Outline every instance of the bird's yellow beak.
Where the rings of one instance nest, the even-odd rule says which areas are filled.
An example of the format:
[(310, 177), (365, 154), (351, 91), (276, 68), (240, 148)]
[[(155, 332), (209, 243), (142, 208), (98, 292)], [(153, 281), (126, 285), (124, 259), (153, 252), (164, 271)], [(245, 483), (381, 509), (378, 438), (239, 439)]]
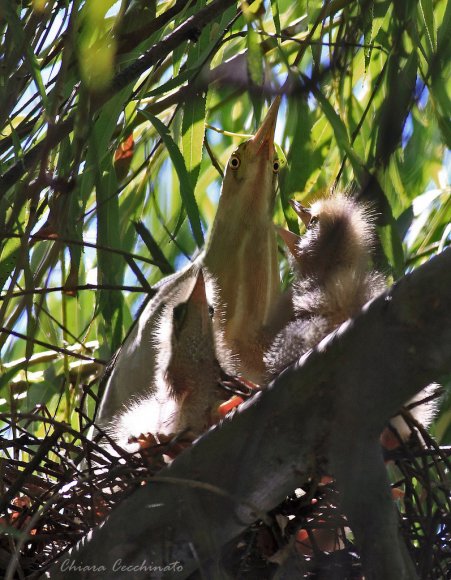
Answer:
[(267, 113), (265, 118), (254, 137), (250, 141), (252, 144), (255, 155), (260, 155), (266, 153), (268, 159), (272, 156), (274, 144), (274, 136), (278, 112), (281, 100), (281, 96), (277, 96), (271, 105)]
[(302, 221), (306, 227), (308, 227), (312, 218), (310, 210), (302, 205), (301, 203), (295, 200), (291, 199), (289, 203), (298, 216)]

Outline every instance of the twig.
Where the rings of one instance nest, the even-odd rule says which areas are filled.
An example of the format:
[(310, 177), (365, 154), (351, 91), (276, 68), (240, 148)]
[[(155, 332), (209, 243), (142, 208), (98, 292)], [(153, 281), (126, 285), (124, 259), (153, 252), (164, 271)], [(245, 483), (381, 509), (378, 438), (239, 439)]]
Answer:
[[(108, 290), (117, 291), (117, 290), (130, 292), (145, 293), (153, 295), (157, 292), (149, 287), (149, 291), (141, 286), (112, 285), (110, 284), (83, 284), (85, 285), (65, 286), (42, 288), (36, 288), (28, 290), (23, 290), (14, 292), (7, 297), (10, 298), (18, 297), (27, 295), (44, 294), (55, 292), (59, 292), (71, 290), (77, 291), (90, 290), (94, 291), (101, 290)], [(4, 300), (6, 296), (0, 296), (0, 301)]]
[(44, 347), (59, 353), (63, 354), (84, 360), (95, 362), (99, 364), (106, 365), (108, 361), (102, 360), (104, 359), (99, 359), (78, 353), (62, 347), (58, 347), (45, 342), (23, 334), (10, 329), (4, 327), (0, 327), (0, 332), (11, 335), (16, 337), (33, 343)]

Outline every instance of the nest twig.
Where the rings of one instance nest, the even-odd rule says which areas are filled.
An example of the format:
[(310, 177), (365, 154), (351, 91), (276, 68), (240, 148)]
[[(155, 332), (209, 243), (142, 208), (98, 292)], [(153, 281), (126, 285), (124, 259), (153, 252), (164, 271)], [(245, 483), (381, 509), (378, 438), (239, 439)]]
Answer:
[[(45, 407), (41, 406), (32, 413), (1, 414), (0, 443), (3, 457), (0, 461), (1, 508), (0, 513), (0, 577), (33, 579), (41, 574), (63, 553), (106, 517), (113, 507), (154, 475), (164, 464), (163, 455), (173, 456), (182, 443), (179, 439), (148, 446), (139, 454), (130, 455), (122, 451), (101, 430), (92, 441), (87, 435), (92, 422), (79, 410), (79, 430), (53, 418)], [(288, 573), (300, 578), (361, 578), (361, 565), (351, 532), (338, 506), (339, 498), (331, 479), (319, 476), (286, 500), (269, 514), (269, 521), (255, 523), (237, 540), (224, 548), (223, 566), (235, 577), (244, 579), (271, 578), (281, 569), (288, 569)], [(451, 448), (438, 446), (432, 437), (405, 412), (404, 418), (414, 432), (411, 440), (386, 454), (395, 499), (398, 506), (402, 531), (422, 578), (444, 579), (451, 566), (451, 507), (449, 480)]]

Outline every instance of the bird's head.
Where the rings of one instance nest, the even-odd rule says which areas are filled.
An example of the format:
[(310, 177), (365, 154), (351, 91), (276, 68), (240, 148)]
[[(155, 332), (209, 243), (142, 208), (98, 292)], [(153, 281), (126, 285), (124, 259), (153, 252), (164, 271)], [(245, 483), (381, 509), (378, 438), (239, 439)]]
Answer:
[(307, 228), (306, 232), (294, 246), (294, 253), (298, 268), (303, 275), (313, 275), (318, 278), (328, 275), (337, 268), (348, 267), (357, 270), (366, 270), (373, 238), (372, 219), (367, 207), (342, 194), (336, 194), (328, 198), (322, 199), (316, 202), (309, 208), (303, 207), (299, 202), (291, 201), (291, 205)]
[(187, 300), (178, 304), (172, 308), (172, 320), (171, 351), (165, 374), (166, 383), (170, 390), (171, 397), (177, 401), (178, 410), (177, 429), (189, 429), (197, 435), (211, 424), (213, 410), (227, 397), (226, 392), (219, 387), (218, 382), (222, 375), (223, 368), (226, 372), (232, 370), (232, 360), (219, 334), (214, 332), (213, 319), (220, 314), (217, 310), (214, 297), (209, 299), (214, 282), (208, 279), (210, 290), (207, 294), (206, 282), (201, 268), (197, 275), (191, 292)]
[(187, 300), (169, 308), (172, 321), (170, 354), (165, 373), (166, 379), (176, 397), (191, 388), (196, 382), (211, 374), (211, 370), (216, 370), (219, 376), (219, 365), (216, 361), (215, 346), (212, 318), (214, 314), (213, 307), (209, 304), (203, 272), (199, 270)]
[(274, 135), (280, 101), (278, 96), (270, 107), (264, 120), (255, 135), (238, 146), (231, 155), (227, 163), (216, 219), (213, 228), (220, 227), (220, 223), (226, 221), (232, 229), (234, 224), (240, 228), (245, 228), (247, 223), (257, 223), (271, 219), (274, 207), (277, 178), (282, 162), (274, 145)]

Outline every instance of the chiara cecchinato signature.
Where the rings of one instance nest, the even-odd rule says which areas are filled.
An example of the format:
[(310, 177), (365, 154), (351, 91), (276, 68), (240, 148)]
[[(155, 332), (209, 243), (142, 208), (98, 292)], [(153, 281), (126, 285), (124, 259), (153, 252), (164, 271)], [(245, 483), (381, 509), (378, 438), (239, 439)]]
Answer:
[(63, 572), (93, 572), (97, 573), (108, 572), (126, 573), (147, 572), (183, 572), (183, 567), (179, 561), (170, 562), (164, 565), (155, 565), (144, 560), (138, 564), (126, 564), (120, 559), (116, 560), (110, 568), (101, 564), (92, 564), (88, 565), (81, 562), (77, 562), (74, 560), (66, 559), (61, 562), (60, 570)]

